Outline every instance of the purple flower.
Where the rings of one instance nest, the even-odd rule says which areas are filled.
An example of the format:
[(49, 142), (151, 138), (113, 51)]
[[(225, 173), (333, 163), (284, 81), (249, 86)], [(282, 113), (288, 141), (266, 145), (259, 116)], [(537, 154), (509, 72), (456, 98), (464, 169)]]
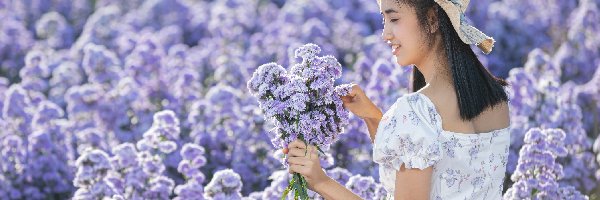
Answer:
[(75, 192), (74, 199), (80, 199), (101, 198), (105, 196), (111, 196), (112, 192), (106, 184), (104, 180), (110, 168), (109, 156), (104, 152), (100, 150), (87, 150), (77, 159), (76, 164), (78, 168), (75, 179), (73, 181), (74, 185), (79, 189)]
[(287, 73), (285, 69), (281, 66), (274, 63), (270, 63), (259, 66), (258, 68), (254, 73), (251, 79), (248, 81), (247, 86), (251, 93), (256, 96), (263, 98), (268, 98), (266, 97), (272, 93), (274, 89), (273, 87), (284, 83), (282, 76)]
[(510, 177), (515, 183), (504, 195), (504, 199), (520, 199), (524, 198), (541, 199), (551, 198), (564, 199), (568, 198), (583, 199), (587, 197), (579, 193), (571, 186), (566, 187), (560, 186), (558, 182), (563, 176), (563, 166), (555, 161), (556, 158), (566, 156), (567, 151), (563, 143), (566, 133), (560, 129), (547, 129), (531, 128), (525, 135), (525, 144), (521, 149), (519, 159), (515, 173)]
[(44, 101), (38, 105), (38, 107), (37, 112), (33, 115), (32, 122), (32, 126), (41, 128), (44, 127), (49, 127), (51, 126), (51, 122), (64, 117), (64, 111), (57, 105), (49, 101)]
[(112, 153), (115, 155), (111, 158), (111, 164), (113, 169), (118, 170), (122, 170), (128, 168), (134, 167), (138, 165), (137, 150), (133, 144), (129, 143), (124, 143), (117, 146), (112, 149)]
[(203, 199), (204, 189), (202, 184), (204, 181), (205, 177), (199, 169), (206, 164), (206, 159), (204, 156), (204, 148), (198, 145), (190, 143), (185, 144), (180, 152), (181, 157), (183, 158), (179, 164), (177, 170), (185, 176), (186, 180), (185, 184), (180, 185), (175, 188), (176, 199), (182, 200), (193, 199)]
[(204, 148), (195, 144), (188, 143), (182, 147), (181, 154), (182, 158), (188, 160), (194, 160), (192, 159), (199, 157), (197, 156), (202, 156), (205, 152)]
[(377, 184), (374, 180), (373, 177), (367, 176), (369, 177), (365, 177), (360, 175), (354, 175), (348, 179), (348, 181), (345, 185), (345, 187), (352, 191), (355, 194), (365, 199), (377, 199), (378, 197), (378, 193), (380, 189), (381, 185)]
[(301, 58), (306, 61), (312, 61), (316, 55), (320, 53), (321, 51), (320, 47), (316, 45), (311, 43), (312, 44), (307, 44), (295, 50), (294, 55), (295, 53), (295, 58)]
[(175, 184), (170, 178), (163, 176), (158, 176), (158, 177), (151, 178), (149, 183), (150, 187), (150, 188), (143, 193), (144, 198), (151, 199), (164, 199), (168, 200), (170, 195), (171, 194)]
[(214, 175), (212, 180), (206, 185), (204, 197), (208, 199), (241, 199), (241, 193), (240, 193), (242, 186), (241, 177), (231, 169), (224, 169), (226, 170), (217, 171)]
[(325, 171), (328, 176), (342, 185), (344, 185), (347, 183), (349, 179), (352, 175), (347, 169), (346, 169), (338, 167)]
[(172, 152), (177, 148), (177, 144), (173, 140), (178, 140), (180, 132), (179, 120), (173, 111), (165, 110), (166, 111), (161, 111), (154, 114), (152, 126), (143, 135), (143, 139), (137, 142), (137, 148), (141, 151), (150, 151), (157, 150), (165, 154), (168, 154)]
[(179, 185), (175, 188), (175, 192), (178, 196), (173, 199), (177, 200), (202, 200), (204, 199), (203, 194), (204, 189), (202, 184), (198, 182), (192, 180), (190, 181), (189, 181), (185, 184)]
[[(341, 67), (334, 57), (329, 56), (323, 57), (315, 57), (321, 51), (320, 47), (314, 44), (306, 44), (295, 51), (296, 57), (302, 58), (303, 62), (294, 66), (290, 74), (277, 64), (271, 63), (260, 66), (248, 83), (248, 87), (253, 95), (259, 99), (259, 103), (269, 119), (277, 121), (279, 131), (278, 138), (271, 138), (276, 148), (281, 148), (298, 137), (311, 144), (316, 144), (322, 148), (326, 148), (337, 139), (336, 135), (343, 131), (342, 126), (347, 124), (348, 116), (347, 111), (343, 108), (340, 98), (333, 85), (333, 81), (341, 74)], [(326, 110), (330, 105), (336, 108), (333, 112), (317, 113)], [(312, 111), (319, 121), (315, 121), (308, 117)], [(342, 89), (345, 85), (336, 89), (340, 92), (346, 92), (348, 89)], [(273, 69), (271, 73), (266, 73), (264, 69)], [(285, 80), (282, 83), (276, 80)], [(280, 138), (284, 142), (278, 141)]]
[(204, 175), (200, 172), (199, 168), (203, 167), (206, 163), (206, 159), (204, 156), (205, 152), (204, 148), (198, 145), (190, 143), (185, 144), (180, 152), (182, 159), (178, 166), (177, 170), (184, 175), (186, 179), (195, 181), (201, 184), (204, 180)]
[(88, 78), (91, 82), (104, 84), (105, 83), (113, 85), (116, 85), (116, 81), (120, 79), (122, 72), (121, 62), (115, 53), (108, 49), (104, 46), (91, 43), (84, 46), (83, 53), (82, 67)]
[(54, 12), (48, 12), (41, 17), (36, 23), (35, 28), (37, 37), (45, 40), (46, 44), (50, 47), (58, 49), (69, 47), (74, 41), (74, 33), (71, 27), (67, 22), (67, 21), (60, 13)]

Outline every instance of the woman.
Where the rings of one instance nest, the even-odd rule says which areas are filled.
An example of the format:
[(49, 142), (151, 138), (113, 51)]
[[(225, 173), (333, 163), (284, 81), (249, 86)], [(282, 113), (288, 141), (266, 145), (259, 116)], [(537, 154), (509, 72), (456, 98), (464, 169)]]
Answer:
[[(414, 65), (413, 76), (413, 92), (400, 97), (384, 115), (356, 84), (350, 95), (343, 97), (344, 106), (365, 121), (374, 147), (373, 158), (379, 165), (380, 179), (388, 194), (386, 199), (501, 199), (510, 138), (509, 125), (508, 97), (504, 90), (505, 80), (494, 77), (480, 62), (468, 44), (476, 44), (485, 54), (490, 53), (494, 40), (466, 23), (462, 16), (470, 0), (378, 0), (384, 20), (383, 40), (389, 44), (400, 66)], [(305, 155), (305, 144), (296, 140), (283, 151), (289, 154), (290, 173), (297, 172), (306, 177), (309, 187), (327, 199), (361, 199), (343, 186), (326, 176), (320, 165), (317, 152), (309, 145), (312, 155)]]

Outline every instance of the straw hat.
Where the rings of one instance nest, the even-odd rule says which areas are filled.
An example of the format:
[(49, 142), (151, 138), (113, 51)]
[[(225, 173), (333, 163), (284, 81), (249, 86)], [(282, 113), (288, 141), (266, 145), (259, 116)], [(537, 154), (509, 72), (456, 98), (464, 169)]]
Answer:
[(454, 28), (463, 42), (467, 44), (474, 44), (484, 52), (482, 53), (488, 54), (491, 52), (494, 45), (495, 40), (491, 37), (488, 36), (476, 28), (468, 24), (467, 23), (464, 13), (465, 13), (468, 6), (470, 0), (433, 0), (446, 12), (449, 17)]

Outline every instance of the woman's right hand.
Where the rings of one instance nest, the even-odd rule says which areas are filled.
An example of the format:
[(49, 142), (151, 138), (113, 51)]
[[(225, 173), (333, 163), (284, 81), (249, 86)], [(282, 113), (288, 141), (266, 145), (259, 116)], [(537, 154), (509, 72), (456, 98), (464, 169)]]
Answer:
[(383, 115), (380, 109), (367, 97), (362, 89), (356, 84), (354, 84), (349, 94), (345, 96), (340, 96), (343, 102), (343, 106), (355, 115), (356, 115), (362, 119), (380, 119)]

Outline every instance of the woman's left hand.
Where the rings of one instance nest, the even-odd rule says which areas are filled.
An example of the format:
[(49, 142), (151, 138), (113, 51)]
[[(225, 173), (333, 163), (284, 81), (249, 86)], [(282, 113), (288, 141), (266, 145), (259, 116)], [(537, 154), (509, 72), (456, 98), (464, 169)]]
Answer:
[(308, 185), (309, 189), (313, 190), (321, 184), (326, 182), (330, 179), (325, 173), (321, 166), (317, 148), (312, 145), (306, 147), (305, 143), (298, 139), (287, 145), (289, 146), (282, 151), (288, 154), (289, 172), (291, 174), (295, 172), (300, 174), (305, 177)]

